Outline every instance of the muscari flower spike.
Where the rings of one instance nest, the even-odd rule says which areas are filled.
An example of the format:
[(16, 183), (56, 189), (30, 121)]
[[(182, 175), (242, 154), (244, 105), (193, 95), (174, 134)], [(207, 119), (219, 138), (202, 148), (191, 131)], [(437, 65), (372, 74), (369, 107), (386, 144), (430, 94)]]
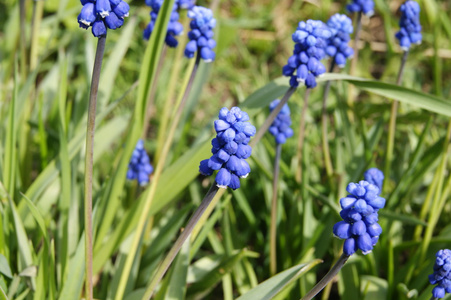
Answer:
[(399, 23), (400, 27), (400, 31), (399, 31), (394, 35), (399, 41), (401, 47), (404, 51), (408, 51), (412, 43), (413, 44), (420, 44), (422, 40), (421, 27), (419, 19), (420, 7), (418, 3), (412, 0), (408, 0), (403, 4), (401, 6), (401, 18)]
[[(271, 125), (268, 130), (275, 138), (276, 144), (284, 144), (289, 137), (293, 136), (293, 131), (290, 127), (291, 123), (290, 111), (289, 106), (285, 104)], [(272, 101), (269, 107), (270, 111), (274, 110), (281, 100), (277, 99)]]
[(214, 33), (213, 30), (216, 24), (216, 21), (213, 16), (213, 12), (209, 9), (204, 7), (199, 6), (195, 6), (190, 10), (188, 12), (188, 17), (192, 19), (190, 25), (191, 31), (187, 34), (190, 40), (186, 46), (184, 54), (188, 58), (193, 58), (196, 51), (199, 51), (201, 58), (206, 62), (212, 62), (215, 58), (215, 53), (213, 50), (217, 44), (213, 38)]
[(199, 172), (206, 176), (212, 175), (215, 170), (218, 170), (215, 180), (218, 187), (223, 188), (231, 187), (234, 190), (240, 188), (240, 182), (239, 178), (246, 178), (251, 171), (249, 165), (246, 160), (252, 153), (252, 148), (248, 145), (250, 138), (256, 134), (256, 128), (248, 122), (249, 118), (248, 114), (237, 107), (233, 107), (229, 110), (224, 107), (219, 111), (219, 120), (214, 121), (214, 124), (217, 135), (212, 141), (212, 156), (208, 159), (204, 160), (200, 162)]
[[(180, 1), (175, 1), (172, 10), (166, 33), (165, 42), (169, 47), (177, 47), (178, 43), (177, 39), (174, 37), (181, 35), (183, 32), (183, 26), (179, 21), (178, 23), (180, 17), (178, 11)], [(152, 10), (150, 14), (151, 20), (147, 26), (144, 30), (143, 35), (144, 39), (148, 40), (153, 32), (158, 15), (164, 0), (146, 0), (146, 5), (150, 6)]]
[(92, 26), (92, 32), (95, 37), (105, 36), (107, 33), (107, 29), (116, 29), (121, 27), (124, 23), (124, 18), (129, 16), (129, 6), (125, 1), (117, 0), (81, 0), (82, 7), (81, 12), (77, 18), (80, 27), (86, 29)]
[(346, 7), (348, 11), (352, 13), (357, 12), (361, 12), (369, 17), (371, 17), (374, 13), (374, 1), (372, 0), (352, 0), (352, 3), (348, 4)]
[(380, 192), (382, 189), (384, 179), (384, 175), (382, 171), (376, 168), (371, 168), (364, 172), (364, 180), (372, 184), (376, 185), (379, 189)]
[(381, 226), (377, 223), (378, 219), (378, 210), (385, 206), (385, 199), (379, 196), (379, 188), (376, 186), (366, 181), (361, 181), (358, 183), (350, 183), (347, 187), (347, 191), (351, 194), (339, 200), (342, 208), (340, 215), (344, 220), (335, 224), (333, 228), (333, 232), (335, 236), (341, 239), (345, 239), (343, 250), (344, 254), (350, 256), (359, 249), (365, 254), (370, 253), (377, 242), (382, 230)]
[(283, 67), (283, 75), (290, 76), (290, 83), (291, 87), (297, 87), (300, 82), (305, 83), (307, 88), (314, 88), (317, 84), (315, 78), (325, 73), (326, 69), (320, 60), (324, 58), (325, 54), (324, 48), (327, 46), (326, 39), (330, 37), (331, 33), (323, 22), (314, 20), (309, 20), (306, 22), (302, 21), (298, 23), (298, 28), (292, 36), (292, 39), (295, 43), (293, 54), (288, 60), (288, 64)]
[(146, 152), (144, 148), (144, 142), (141, 140), (139, 140), (133, 152), (128, 166), (128, 170), (126, 176), (127, 179), (132, 180), (138, 180), (139, 184), (142, 186), (146, 185), (149, 181), (149, 175), (153, 172), (153, 168), (150, 162), (149, 157)]
[(434, 270), (433, 274), (429, 275), (429, 279), (430, 283), (434, 285), (437, 284), (432, 291), (433, 297), (436, 298), (444, 298), (446, 293), (451, 293), (451, 250), (447, 249), (442, 249), (444, 250), (439, 250), (436, 254), (436, 260), (433, 268)]
[(350, 39), (350, 35), (353, 31), (353, 27), (351, 19), (345, 15), (337, 13), (330, 18), (327, 22), (331, 35), (327, 40), (326, 54), (334, 59), (335, 63), (342, 69), (345, 65), (347, 59), (353, 57), (354, 51), (348, 44)]

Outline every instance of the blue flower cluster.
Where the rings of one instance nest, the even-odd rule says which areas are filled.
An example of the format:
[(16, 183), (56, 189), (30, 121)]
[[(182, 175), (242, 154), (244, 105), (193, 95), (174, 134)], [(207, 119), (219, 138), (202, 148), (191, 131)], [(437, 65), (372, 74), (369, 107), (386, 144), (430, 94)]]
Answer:
[(107, 33), (107, 28), (114, 30), (121, 27), (124, 22), (124, 18), (129, 16), (129, 6), (126, 2), (119, 0), (81, 0), (82, 8), (80, 13), (77, 18), (80, 27), (86, 29), (92, 26), (92, 32), (95, 37), (105, 36)]
[(341, 239), (345, 239), (343, 250), (344, 253), (349, 256), (356, 252), (359, 248), (365, 254), (370, 253), (377, 242), (382, 230), (381, 226), (377, 223), (378, 219), (378, 210), (385, 206), (385, 199), (379, 196), (379, 188), (376, 186), (366, 181), (361, 181), (358, 183), (350, 183), (347, 187), (347, 191), (351, 194), (339, 200), (342, 208), (340, 215), (344, 220), (335, 224), (333, 228), (334, 235)]
[(290, 85), (293, 87), (297, 87), (300, 82), (304, 82), (307, 88), (314, 88), (317, 84), (315, 78), (326, 72), (326, 69), (320, 60), (324, 58), (325, 55), (326, 39), (332, 35), (323, 22), (314, 20), (309, 20), (306, 22), (302, 21), (298, 23), (298, 28), (292, 36), (292, 39), (295, 43), (293, 54), (288, 60), (288, 64), (283, 67), (283, 75), (290, 76)]
[(149, 175), (153, 172), (153, 168), (150, 162), (149, 157), (146, 152), (144, 148), (144, 142), (141, 140), (139, 140), (133, 152), (128, 166), (128, 170), (126, 175), (126, 179), (133, 180), (137, 179), (141, 186), (146, 185), (149, 181)]
[[(179, 5), (177, 0), (173, 6), (173, 7), (168, 25), (165, 39), (165, 43), (170, 47), (177, 47), (179, 41), (174, 37), (183, 34), (183, 26), (179, 21), (178, 23), (180, 17), (178, 11)], [(164, 0), (146, 0), (146, 5), (150, 6), (152, 10), (150, 13), (151, 20), (147, 26), (144, 30), (143, 35), (144, 39), (148, 40), (153, 32), (158, 15)]]
[(188, 17), (193, 19), (190, 23), (191, 31), (187, 34), (190, 40), (186, 46), (185, 51), (185, 56), (188, 58), (193, 58), (196, 51), (200, 51), (200, 57), (206, 62), (212, 62), (215, 58), (215, 53), (212, 49), (216, 47), (216, 43), (213, 37), (214, 34), (213, 29), (216, 25), (216, 21), (213, 16), (213, 12), (209, 9), (204, 7), (199, 6), (195, 6), (190, 10), (188, 12)]
[(395, 36), (399, 41), (401, 47), (404, 51), (408, 51), (412, 43), (413, 44), (420, 44), (422, 40), (422, 36), (421, 32), (422, 28), (419, 21), (420, 7), (418, 3), (411, 0), (407, 0), (400, 8), (401, 12), (400, 27), (400, 31), (397, 32)]
[(331, 32), (331, 36), (327, 40), (326, 54), (334, 59), (335, 63), (340, 67), (344, 67), (346, 63), (346, 59), (350, 58), (354, 53), (353, 49), (349, 47), (348, 43), (350, 39), (350, 35), (353, 31), (353, 28), (351, 19), (345, 15), (336, 13), (327, 22), (328, 27)]
[(372, 184), (376, 185), (379, 189), (381, 192), (382, 190), (382, 188), (384, 179), (384, 175), (382, 171), (376, 168), (369, 168), (364, 174), (364, 180)]
[(445, 295), (445, 293), (451, 293), (451, 250), (447, 249), (442, 249), (444, 250), (439, 250), (436, 254), (436, 261), (434, 265), (434, 270), (433, 274), (429, 275), (429, 280), (432, 285), (438, 284), (434, 288), (432, 292), (434, 298), (443, 298)]
[(374, 14), (374, 1), (372, 0), (352, 0), (352, 3), (348, 4), (347, 6), (347, 10), (352, 13), (357, 12), (361, 12), (366, 15), (370, 17)]
[[(274, 136), (277, 144), (284, 144), (286, 141), (286, 139), (293, 136), (293, 131), (290, 127), (291, 123), (290, 111), (289, 107), (286, 103), (269, 128), (269, 132)], [(279, 103), (281, 101), (279, 99), (273, 100), (270, 105), (270, 111), (273, 111)]]
[(252, 153), (252, 148), (248, 145), (250, 138), (255, 135), (256, 131), (255, 127), (248, 122), (249, 118), (248, 114), (237, 107), (234, 107), (229, 110), (224, 107), (219, 111), (219, 120), (214, 121), (214, 124), (217, 135), (212, 141), (212, 155), (210, 159), (207, 159), (200, 162), (199, 172), (206, 176), (212, 175), (215, 170), (219, 170), (215, 179), (218, 187), (223, 188), (229, 187), (235, 190), (240, 187), (240, 182), (239, 177), (243, 178), (247, 177), (251, 170), (246, 160)]

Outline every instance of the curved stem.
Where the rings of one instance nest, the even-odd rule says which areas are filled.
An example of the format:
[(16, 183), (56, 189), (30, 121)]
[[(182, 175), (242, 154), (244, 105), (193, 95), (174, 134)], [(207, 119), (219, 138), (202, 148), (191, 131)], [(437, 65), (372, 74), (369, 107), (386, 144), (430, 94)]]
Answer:
[(85, 270), (85, 298), (88, 300), (93, 300), (92, 265), (92, 246), (93, 242), (92, 231), (92, 194), (93, 160), (93, 153), (95, 125), (96, 107), (97, 98), (100, 74), (105, 47), (106, 36), (101, 36), (98, 40), (92, 76), (91, 86), (88, 110), (88, 115), (86, 141), (85, 172), (84, 214), (85, 222), (85, 257), (86, 261)]
[(151, 298), (156, 287), (161, 280), (165, 274), (186, 240), (189, 237), (195, 226), (207, 208), (216, 194), (219, 188), (214, 183), (210, 188), (206, 195), (199, 206), (190, 219), (180, 235), (168, 253), (163, 261), (158, 268), (152, 280), (147, 288), (145, 293), (142, 299), (149, 299)]
[(148, 218), (149, 213), (156, 191), (157, 186), (163, 170), (168, 153), (172, 144), (173, 138), (183, 111), (184, 106), (187, 100), (193, 84), (195, 76), (196, 75), (200, 60), (200, 54), (198, 53), (196, 57), (196, 61), (182, 99), (180, 104), (173, 119), (171, 127), (164, 145), (160, 159), (157, 163), (154, 175), (146, 197), (145, 203), (139, 219), (136, 231), (128, 254), (125, 263), (119, 284), (116, 293), (115, 299), (119, 300), (123, 299), (126, 286), (140, 240)]
[(282, 108), (287, 102), (291, 96), (295, 91), (298, 88), (294, 87), (290, 87), (285, 94), (282, 99), (279, 103), (273, 110), (263, 124), (259, 129), (252, 140), (249, 144), (253, 148), (259, 141), (271, 125), (281, 110)]
[[(390, 175), (390, 168), (393, 157), (394, 141), (395, 132), (396, 126), (396, 121), (397, 113), (399, 102), (395, 100), (392, 103), (389, 123), (389, 127), (387, 144), (386, 157), (384, 169), (385, 178), (389, 179)], [(404, 69), (407, 60), (408, 52), (409, 51), (405, 51), (403, 55), (398, 73), (397, 78), (396, 85), (400, 85), (402, 80)], [(388, 180), (383, 181), (387, 182)]]
[(271, 210), (270, 247), (270, 272), (271, 276), (277, 273), (277, 269), (276, 241), (277, 235), (277, 205), (278, 185), (280, 169), (280, 165), (281, 149), (282, 145), (278, 144), (276, 148), (276, 153), (274, 166), (273, 187), (272, 199)]
[(301, 114), (300, 124), (299, 127), (298, 146), (297, 150), (298, 164), (297, 163), (298, 168), (297, 169), (295, 178), (298, 183), (300, 183), (302, 179), (302, 155), (303, 147), (305, 136), (305, 119), (306, 111), (308, 107), (308, 102), (311, 89), (307, 88), (305, 91), (304, 98), (304, 103), (303, 108)]
[[(330, 179), (333, 173), (333, 168), (331, 160), (329, 145), (327, 135), (328, 135), (327, 114), (327, 99), (330, 91), (331, 85), (331, 81), (327, 81), (324, 90), (322, 106), (322, 144), (324, 160), (325, 165), (327, 174)], [(329, 72), (332, 73), (335, 66), (335, 61), (334, 57), (332, 57)]]
[(335, 264), (325, 276), (300, 300), (309, 300), (313, 298), (316, 295), (334, 278), (347, 261), (348, 260), (350, 256), (346, 255), (345, 256), (344, 252)]

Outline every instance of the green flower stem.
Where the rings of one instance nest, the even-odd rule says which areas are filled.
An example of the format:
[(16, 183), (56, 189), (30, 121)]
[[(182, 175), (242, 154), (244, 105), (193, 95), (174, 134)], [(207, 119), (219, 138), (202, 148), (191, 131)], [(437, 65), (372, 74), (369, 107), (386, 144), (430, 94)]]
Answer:
[[(385, 162), (384, 171), (385, 178), (390, 178), (390, 168), (393, 157), (394, 144), (394, 140), (396, 125), (396, 121), (397, 113), (399, 102), (394, 100), (392, 103), (389, 124), (388, 139), (387, 143), (386, 158)], [(400, 85), (402, 80), (404, 69), (407, 59), (408, 55), (408, 51), (405, 51), (403, 55), (398, 73), (396, 84)], [(389, 182), (386, 179), (385, 182)]]
[(295, 91), (298, 88), (294, 87), (290, 87), (285, 94), (282, 99), (279, 103), (273, 110), (263, 124), (259, 129), (249, 144), (253, 148), (260, 140), (271, 125), (279, 113), (282, 109), (282, 108), (288, 101), (291, 96)]
[[(357, 13), (356, 26), (354, 40), (354, 46), (353, 48), (354, 52), (349, 71), (349, 75), (354, 75), (355, 73), (358, 60), (359, 52), (359, 47), (360, 35), (362, 27), (362, 12)], [(353, 85), (349, 85), (348, 90), (348, 95), (347, 99), (348, 107), (352, 108), (353, 106), (354, 91), (355, 87)], [(351, 120), (352, 115), (349, 115)]]
[(27, 75), (27, 71), (26, 40), (26, 31), (25, 27), (26, 23), (25, 21), (26, 15), (25, 6), (26, 8), (25, 0), (20, 0), (19, 4), (20, 30), (20, 63), (21, 61), (20, 68), (20, 73), (23, 80), (25, 80)]
[[(327, 81), (324, 90), (322, 106), (322, 147), (326, 172), (329, 178), (333, 175), (333, 169), (330, 152), (328, 138), (327, 139), (328, 134), (327, 115), (327, 99), (330, 91), (331, 85), (331, 81)], [(335, 66), (335, 60), (336, 59), (332, 58), (329, 70), (330, 73), (332, 73)]]
[(338, 273), (347, 261), (348, 260), (350, 256), (346, 255), (345, 256), (344, 252), (335, 264), (325, 276), (300, 300), (309, 300), (311, 299), (321, 291)]
[(106, 36), (101, 36), (98, 40), (92, 76), (91, 86), (88, 110), (88, 115), (86, 141), (85, 172), (84, 212), (85, 224), (85, 257), (86, 261), (85, 268), (85, 299), (89, 300), (93, 300), (93, 290), (92, 279), (93, 275), (92, 270), (92, 246), (93, 242), (92, 231), (92, 195), (93, 161), (93, 153), (95, 125), (96, 106), (100, 74), (105, 47)]
[(281, 150), (282, 144), (278, 144), (276, 148), (276, 152), (274, 164), (273, 187), (272, 199), (271, 210), (270, 238), (270, 272), (271, 276), (276, 274), (277, 270), (277, 264), (276, 245), (277, 235), (276, 237), (277, 229), (277, 205), (278, 185), (280, 170), (280, 166)]
[(152, 280), (147, 288), (145, 293), (142, 299), (149, 299), (151, 298), (156, 287), (163, 277), (183, 245), (192, 232), (195, 226), (204, 213), (216, 194), (219, 188), (214, 183), (210, 188), (206, 195), (197, 209), (191, 217), (188, 222), (186, 226), (168, 253), (165, 258), (159, 266)]
[(354, 75), (357, 64), (359, 51), (359, 46), (358, 46), (360, 39), (360, 35), (362, 27), (362, 12), (359, 12), (357, 15), (355, 35), (354, 38), (354, 46), (353, 48), (354, 52), (353, 57), (351, 61), (350, 72), (349, 70), (350, 75)]
[(183, 97), (177, 109), (164, 145), (160, 159), (157, 163), (153, 178), (148, 191), (143, 209), (139, 218), (136, 231), (128, 254), (125, 263), (118, 287), (116, 293), (115, 300), (123, 300), (126, 286), (136, 253), (144, 230), (146, 225), (149, 213), (156, 191), (157, 186), (163, 170), (173, 139), (174, 135), (182, 114), (186, 102), (193, 85), (194, 79), (197, 72), (200, 60), (200, 54), (198, 53), (196, 57), (196, 60), (190, 76), (189, 81), (184, 92)]
[(438, 174), (438, 181), (433, 200), (430, 213), (427, 227), (422, 241), (420, 259), (419, 261), (424, 261), (428, 247), (432, 238), (433, 232), (440, 216), (446, 197), (442, 196), (447, 194), (446, 189), (448, 189), (451, 183), (451, 177), (449, 177), (446, 187), (445, 191), (442, 192), (443, 185), (447, 162), (448, 160), (449, 144), (451, 136), (451, 120), (448, 125), (443, 151), (442, 158), (441, 162), (437, 170)]
[(303, 108), (301, 114), (299, 129), (298, 141), (297, 154), (297, 168), (295, 176), (296, 181), (300, 184), (302, 177), (302, 153), (305, 136), (305, 119), (306, 111), (308, 107), (308, 103), (309, 97), (311, 91), (310, 87), (305, 90)]
[(39, 31), (42, 18), (43, 14), (44, 2), (43, 0), (33, 0), (33, 14), (32, 27), (30, 53), (30, 71), (33, 72), (37, 65), (38, 50), (39, 38)]
[(164, 44), (160, 57), (157, 67), (156, 72), (155, 78), (152, 82), (148, 100), (147, 103), (146, 113), (144, 117), (143, 130), (142, 135), (142, 139), (145, 140), (147, 136), (148, 129), (150, 124), (150, 119), (152, 112), (153, 105), (155, 102), (155, 96), (158, 82), (166, 55), (167, 51), (167, 47), (166, 44)]
[[(169, 81), (169, 86), (168, 90), (161, 115), (161, 122), (158, 127), (157, 142), (157, 146), (154, 157), (154, 161), (159, 161), (163, 145), (166, 138), (166, 133), (168, 125), (171, 119), (171, 109), (174, 105), (174, 96), (176, 88), (179, 84), (179, 79), (180, 71), (184, 55), (184, 47), (177, 47), (173, 66), (172, 67), (171, 73)], [(187, 39), (187, 35), (181, 35), (179, 43), (181, 45), (185, 44)], [(185, 29), (189, 24), (189, 18), (185, 18), (182, 23)]]

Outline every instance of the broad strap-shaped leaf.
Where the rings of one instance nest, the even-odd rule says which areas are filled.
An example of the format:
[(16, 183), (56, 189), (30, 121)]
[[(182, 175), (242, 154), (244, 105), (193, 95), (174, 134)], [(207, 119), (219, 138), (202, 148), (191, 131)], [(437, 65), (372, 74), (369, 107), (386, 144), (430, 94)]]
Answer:
[(275, 296), (281, 291), (288, 285), (295, 280), (296, 280), (305, 274), (315, 266), (321, 262), (321, 260), (317, 259), (305, 264), (301, 264), (297, 265), (278, 274), (268, 279), (237, 299), (238, 300), (253, 300), (257, 299), (262, 300), (267, 300), (271, 299)]

